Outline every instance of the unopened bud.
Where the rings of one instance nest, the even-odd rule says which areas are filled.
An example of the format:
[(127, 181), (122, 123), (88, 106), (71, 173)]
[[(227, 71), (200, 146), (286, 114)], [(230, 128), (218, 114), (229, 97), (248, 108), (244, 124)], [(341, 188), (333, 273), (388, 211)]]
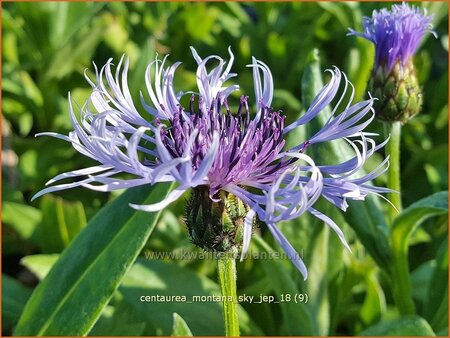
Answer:
[(382, 120), (390, 122), (398, 121), (405, 123), (410, 119), (419, 113), (422, 107), (422, 91), (417, 78), (412, 60), (409, 60), (404, 67), (399, 60), (390, 71), (386, 65), (381, 65), (375, 70), (369, 82), (369, 91), (378, 99), (374, 103), (374, 107), (377, 117)]
[[(191, 240), (194, 244), (207, 251), (217, 252), (238, 253), (243, 241), (244, 221), (247, 214), (250, 208), (238, 198), (232, 194), (221, 190), (218, 197), (221, 199), (217, 202), (212, 201), (209, 195), (209, 189), (205, 186), (198, 186), (192, 190), (192, 193), (187, 205), (185, 215), (185, 220)], [(253, 221), (253, 226), (256, 226), (256, 217)]]

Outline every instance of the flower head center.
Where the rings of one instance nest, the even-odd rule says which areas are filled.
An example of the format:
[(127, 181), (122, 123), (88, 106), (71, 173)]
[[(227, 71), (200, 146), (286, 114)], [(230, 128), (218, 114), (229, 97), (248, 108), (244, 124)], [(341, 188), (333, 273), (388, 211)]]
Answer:
[(179, 106), (179, 110), (173, 113), (173, 118), (169, 120), (170, 126), (161, 129), (161, 135), (164, 145), (173, 157), (179, 157), (188, 152), (192, 159), (193, 170), (198, 170), (212, 143), (214, 133), (217, 132), (219, 136), (219, 145), (208, 177), (212, 194), (229, 183), (239, 184), (244, 182), (251, 177), (253, 181), (268, 182), (277, 178), (279, 173), (284, 166), (277, 158), (285, 143), (283, 132), (285, 116), (279, 112), (263, 106), (258, 118), (251, 119), (248, 104), (248, 97), (242, 96), (235, 115), (231, 112), (226, 99), (221, 100), (220, 95), (213, 100), (207, 112), (201, 111), (202, 100), (199, 96), (199, 107), (196, 111), (194, 107), (195, 96), (192, 95), (188, 112), (184, 111), (183, 107)]

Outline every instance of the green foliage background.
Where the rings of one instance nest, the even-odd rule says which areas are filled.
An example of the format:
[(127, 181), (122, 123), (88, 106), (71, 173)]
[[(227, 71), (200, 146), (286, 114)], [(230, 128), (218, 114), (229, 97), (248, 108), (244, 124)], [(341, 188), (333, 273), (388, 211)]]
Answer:
[[(361, 31), (363, 15), (370, 16), (373, 9), (385, 7), (388, 3), (325, 2), (291, 3), (108, 3), (24, 2), (2, 4), (2, 172), (3, 334), (11, 334), (33, 290), (63, 251), (102, 207), (120, 193), (106, 194), (77, 189), (51, 194), (30, 203), (31, 196), (44, 187), (45, 182), (59, 173), (85, 167), (91, 163), (65, 142), (45, 137), (34, 138), (35, 133), (51, 131), (67, 134), (71, 129), (67, 106), (68, 91), (81, 106), (91, 91), (83, 73), (92, 74), (92, 61), (101, 67), (111, 56), (116, 62), (124, 52), (130, 57), (130, 89), (139, 108), (139, 90), (145, 91), (144, 74), (146, 65), (158, 55), (170, 54), (169, 61), (184, 61), (174, 80), (181, 90), (195, 89), (195, 63), (188, 46), (194, 46), (201, 56), (216, 54), (227, 58), (230, 45), (235, 55), (234, 67), (243, 93), (253, 94), (251, 73), (246, 67), (253, 55), (266, 63), (272, 71), (275, 87), (273, 106), (284, 111), (290, 123), (305, 109), (306, 89), (301, 84), (312, 50), (319, 50), (322, 71), (335, 65), (345, 72), (355, 87), (355, 100), (363, 99), (373, 63), (373, 46), (363, 39), (346, 36), (349, 27)], [(245, 335), (374, 335), (397, 334), (418, 335), (447, 334), (448, 261), (446, 197), (431, 194), (448, 190), (448, 11), (447, 2), (417, 3), (433, 15), (437, 39), (427, 36), (415, 59), (419, 78), (424, 90), (423, 112), (403, 128), (401, 147), (402, 195), (404, 207), (413, 206), (406, 222), (415, 228), (406, 243), (415, 313), (407, 315), (400, 313), (392, 298), (389, 271), (377, 258), (370, 243), (384, 243), (381, 232), (367, 242), (362, 239), (354, 218), (340, 214), (334, 215), (349, 239), (353, 253), (346, 252), (333, 233), (328, 234), (318, 222), (306, 217), (279, 226), (303, 255), (311, 272), (306, 283), (288, 260), (247, 260), (238, 264), (238, 293), (256, 295), (309, 294), (309, 304), (240, 304), (241, 332)], [(202, 335), (223, 335), (221, 304), (140, 303), (139, 295), (206, 295), (219, 293), (214, 260), (188, 259), (145, 259), (144, 252), (200, 252), (190, 242), (181, 221), (185, 201), (181, 200), (163, 211), (141, 256), (126, 274), (120, 285), (87, 332), (92, 335), (168, 335), (172, 333)], [(281, 250), (263, 227), (252, 243), (251, 252)], [(417, 201), (430, 195), (435, 196), (426, 200), (426, 215), (415, 213)], [(91, 296), (86, 294), (73, 309), (74, 316)], [(383, 134), (383, 124), (374, 121), (371, 130)], [(372, 168), (381, 162), (381, 153), (368, 164)], [(390, 206), (385, 202), (376, 204), (383, 212)], [(106, 277), (99, 274), (93, 277), (92, 284)], [(383, 186), (385, 178), (381, 177), (376, 183)], [(423, 222), (421, 218), (434, 215)]]

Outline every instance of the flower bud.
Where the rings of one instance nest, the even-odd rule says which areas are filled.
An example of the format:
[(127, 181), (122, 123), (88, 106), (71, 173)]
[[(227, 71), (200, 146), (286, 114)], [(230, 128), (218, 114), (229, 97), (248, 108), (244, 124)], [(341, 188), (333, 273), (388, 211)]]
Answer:
[(398, 121), (405, 123), (420, 112), (422, 105), (422, 91), (418, 81), (412, 60), (409, 60), (404, 67), (399, 60), (390, 71), (385, 65), (380, 66), (374, 71), (369, 83), (369, 90), (378, 100), (374, 101), (374, 107), (377, 117), (382, 120), (390, 122)]
[[(185, 220), (191, 240), (194, 244), (207, 251), (226, 253), (238, 253), (243, 241), (244, 221), (247, 214), (250, 208), (238, 198), (232, 194), (224, 191), (218, 192), (219, 202), (214, 202), (209, 196), (209, 189), (205, 186), (199, 186), (193, 189), (185, 211)], [(253, 227), (256, 227), (256, 216), (253, 221)]]
[(383, 120), (391, 122), (398, 121), (404, 123), (420, 112), (422, 104), (422, 92), (415, 71), (412, 59), (418, 48), (425, 34), (429, 32), (435, 36), (437, 35), (432, 30), (432, 16), (427, 15), (426, 9), (422, 12), (420, 8), (405, 3), (398, 5), (393, 5), (391, 10), (383, 9), (373, 11), (372, 17), (363, 17), (364, 32), (357, 32), (351, 29), (348, 35), (354, 35), (362, 37), (372, 42), (375, 47), (374, 69), (368, 87), (373, 96), (380, 101), (373, 103), (377, 117)]

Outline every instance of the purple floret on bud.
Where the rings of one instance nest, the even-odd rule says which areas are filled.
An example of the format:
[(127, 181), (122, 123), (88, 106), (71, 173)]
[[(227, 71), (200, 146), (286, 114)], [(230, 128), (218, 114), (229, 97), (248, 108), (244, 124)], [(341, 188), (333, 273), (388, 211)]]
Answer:
[(427, 15), (426, 10), (422, 13), (419, 8), (403, 3), (399, 5), (393, 5), (391, 10), (383, 9), (373, 11), (372, 17), (365, 17), (363, 23), (364, 29), (362, 33), (350, 29), (349, 35), (354, 35), (362, 37), (372, 42), (375, 47), (375, 56), (373, 72), (369, 82), (368, 89), (379, 101), (373, 103), (378, 119), (390, 122), (399, 121), (404, 123), (420, 112), (423, 100), (422, 91), (417, 78), (413, 62), (413, 58), (424, 36), (428, 32), (435, 34), (432, 30), (432, 17)]

